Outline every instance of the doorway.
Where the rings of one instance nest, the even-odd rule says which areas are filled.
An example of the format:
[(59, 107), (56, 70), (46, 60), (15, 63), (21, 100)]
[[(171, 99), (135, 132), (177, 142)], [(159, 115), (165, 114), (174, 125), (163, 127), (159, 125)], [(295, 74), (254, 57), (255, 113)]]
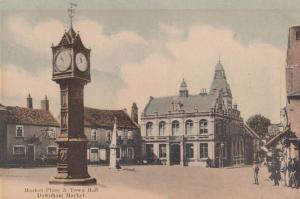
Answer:
[(28, 145), (27, 148), (27, 157), (28, 161), (33, 162), (34, 160), (34, 145)]
[(171, 146), (170, 157), (170, 161), (171, 165), (176, 165), (180, 164), (181, 159), (180, 158), (180, 145), (178, 144), (172, 144)]
[(93, 162), (98, 162), (99, 160), (98, 150), (100, 149), (97, 148), (91, 148), (90, 151), (90, 161)]

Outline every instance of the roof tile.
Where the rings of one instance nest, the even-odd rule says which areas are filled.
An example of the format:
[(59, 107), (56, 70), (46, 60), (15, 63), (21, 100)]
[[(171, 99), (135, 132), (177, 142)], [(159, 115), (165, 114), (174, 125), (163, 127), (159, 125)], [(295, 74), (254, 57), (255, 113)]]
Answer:
[(45, 110), (39, 109), (33, 109), (21, 107), (13, 106), (7, 106), (6, 108), (8, 112), (8, 123), (17, 124), (27, 124), (36, 125), (51, 126), (55, 126), (59, 127), (59, 123), (58, 122), (50, 112)]
[(85, 107), (84, 111), (85, 125), (88, 126), (97, 126), (113, 128), (114, 123), (114, 119), (116, 116), (117, 120), (117, 124), (118, 128), (128, 128), (130, 129), (139, 128), (138, 124), (134, 123), (125, 111), (121, 110), (104, 110), (86, 107)]
[(202, 94), (195, 95), (191, 95), (187, 97), (171, 96), (165, 97), (151, 98), (150, 102), (149, 103), (146, 107), (144, 111), (145, 115), (150, 114), (165, 114), (169, 112), (167, 111), (171, 111), (172, 103), (180, 103), (181, 105), (181, 110), (183, 110), (186, 112), (195, 112), (195, 108), (196, 109), (200, 112), (206, 112), (210, 111), (210, 108), (214, 108), (216, 101), (218, 97), (218, 93), (212, 93), (214, 94), (210, 94), (200, 95)]

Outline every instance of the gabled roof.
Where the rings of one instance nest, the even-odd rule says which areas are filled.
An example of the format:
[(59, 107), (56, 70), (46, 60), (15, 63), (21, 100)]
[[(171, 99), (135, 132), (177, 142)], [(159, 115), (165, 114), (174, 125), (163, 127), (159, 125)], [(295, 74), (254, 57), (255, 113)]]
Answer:
[(116, 116), (117, 120), (117, 127), (120, 128), (136, 129), (139, 128), (138, 124), (137, 124), (133, 121), (131, 119), (127, 113), (123, 110), (105, 110), (86, 107), (85, 106), (84, 113), (84, 122), (85, 126), (91, 126), (102, 127), (113, 128), (114, 123), (114, 119)]
[(180, 110), (184, 110), (186, 112), (195, 112), (195, 108), (196, 109), (200, 112), (209, 112), (210, 108), (214, 108), (218, 97), (218, 93), (213, 93), (215, 94), (205, 94), (191, 95), (187, 97), (172, 96), (162, 97), (155, 98), (151, 97), (149, 102), (146, 107), (145, 106), (144, 113), (145, 115), (158, 113), (159, 114), (165, 114), (172, 110), (172, 103), (176, 103), (180, 104)]
[(286, 129), (286, 130), (280, 133), (273, 137), (269, 140), (268, 139), (267, 143), (264, 145), (268, 148), (275, 145), (277, 143), (282, 139), (285, 137), (297, 137), (289, 130), (291, 129)]
[(59, 127), (59, 123), (57, 121), (50, 112), (45, 110), (39, 109), (33, 109), (21, 107), (13, 106), (7, 106), (6, 108), (8, 112), (8, 114), (7, 123), (12, 124), (35, 125), (48, 126), (52, 126)]

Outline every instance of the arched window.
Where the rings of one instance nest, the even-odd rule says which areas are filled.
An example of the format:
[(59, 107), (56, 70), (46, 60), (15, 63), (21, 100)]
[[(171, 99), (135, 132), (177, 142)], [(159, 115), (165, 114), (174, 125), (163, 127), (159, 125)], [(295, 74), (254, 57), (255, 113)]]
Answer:
[(172, 135), (175, 136), (179, 134), (179, 122), (177, 121), (173, 121), (172, 124)]
[(203, 119), (201, 121), (200, 119), (199, 126), (200, 134), (204, 134), (208, 133), (208, 124), (207, 120)]
[(153, 123), (152, 122), (148, 122), (146, 125), (146, 136), (151, 136), (152, 134), (153, 127)]
[(166, 123), (167, 122), (161, 121), (159, 124), (159, 136), (164, 136), (165, 135)]
[(193, 125), (193, 121), (191, 120), (187, 120), (185, 125), (186, 129), (186, 133), (187, 135), (191, 135), (192, 133)]

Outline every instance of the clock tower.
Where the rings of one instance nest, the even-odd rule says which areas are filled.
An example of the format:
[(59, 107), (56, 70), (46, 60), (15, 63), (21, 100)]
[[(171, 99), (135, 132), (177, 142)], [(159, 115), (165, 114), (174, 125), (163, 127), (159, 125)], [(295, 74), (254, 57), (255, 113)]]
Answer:
[(90, 49), (85, 48), (81, 40), (79, 33), (75, 32), (72, 26), (72, 20), (74, 11), (73, 8), (76, 4), (71, 4), (70, 13), (71, 25), (69, 30), (63, 34), (61, 41), (56, 46), (52, 45), (53, 61), (53, 71), (52, 80), (59, 84), (60, 88), (61, 104), (61, 132), (57, 140), (59, 148), (58, 151), (57, 175), (49, 181), (51, 183), (72, 184), (76, 185), (87, 184), (96, 184), (96, 179), (89, 176), (87, 166), (87, 143), (88, 141), (84, 133), (84, 86), (91, 81), (90, 74)]

